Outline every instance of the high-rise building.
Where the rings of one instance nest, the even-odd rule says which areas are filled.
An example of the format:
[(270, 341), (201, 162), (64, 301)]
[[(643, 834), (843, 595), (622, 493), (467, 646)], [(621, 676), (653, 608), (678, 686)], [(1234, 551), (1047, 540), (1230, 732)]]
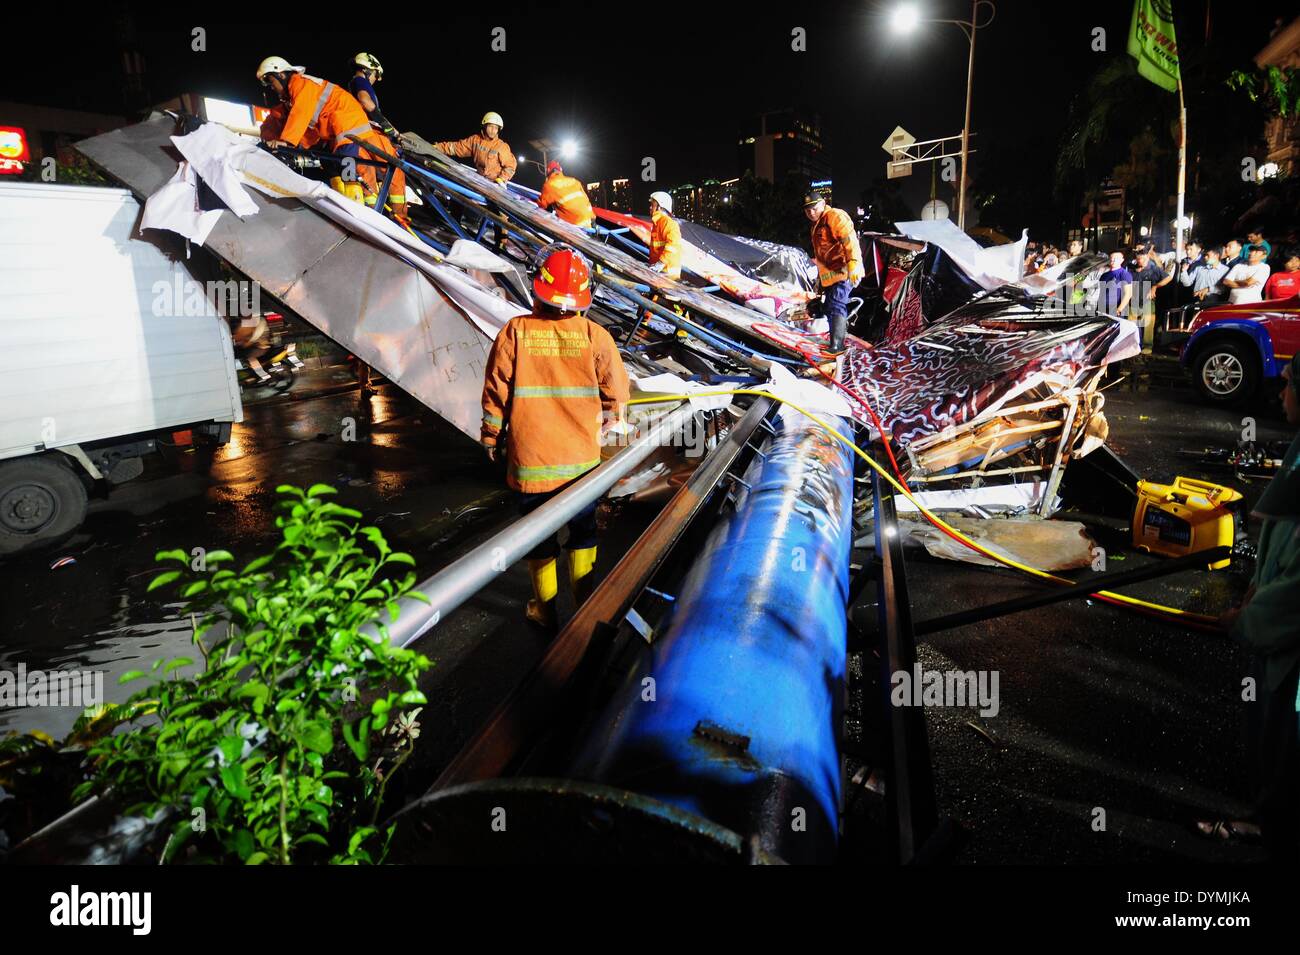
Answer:
[(609, 208), (615, 211), (624, 212), (632, 212), (632, 192), (629, 179), (625, 178), (609, 180)]
[(730, 201), (736, 184), (739, 180), (734, 178), (723, 181), (711, 178), (703, 180), (699, 185), (689, 183), (667, 189), (673, 199), (673, 216), (718, 230), (722, 224), (717, 213), (723, 204)]
[(755, 176), (776, 183), (795, 177), (807, 182), (831, 180), (830, 155), (824, 144), (818, 114), (795, 107), (761, 113), (752, 119), (743, 130), (738, 142), (739, 169), (752, 171)]
[(694, 222), (700, 221), (698, 207), (699, 187), (689, 183), (667, 189), (673, 200), (673, 215), (677, 218), (682, 218)]
[(618, 179), (608, 179), (585, 183), (587, 194), (593, 206), (626, 213), (632, 212), (630, 180), (624, 178)]

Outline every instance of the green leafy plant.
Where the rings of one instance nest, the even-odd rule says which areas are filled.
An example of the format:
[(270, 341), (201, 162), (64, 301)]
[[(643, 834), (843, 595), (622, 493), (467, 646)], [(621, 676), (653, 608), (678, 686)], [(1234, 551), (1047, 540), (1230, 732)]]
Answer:
[(1279, 67), (1271, 65), (1253, 71), (1237, 70), (1230, 71), (1227, 81), (1228, 88), (1245, 93), (1251, 101), (1260, 103), (1271, 113), (1284, 118), (1292, 118), (1300, 115), (1300, 71), (1293, 67)]
[[(194, 619), (194, 642), (201, 659), (157, 660), (150, 673), (131, 671), (121, 681), (151, 677), (152, 683), (132, 696), (128, 730), (98, 739), (87, 749), (91, 776), (73, 796), (108, 792), (130, 812), (152, 817), (166, 811), (171, 829), (162, 861), (375, 863), (383, 860), (391, 833), (377, 823), (388, 781), (412, 752), (423, 698), (416, 677), (431, 664), (423, 655), (388, 644), (382, 616), (397, 617), (399, 597), (414, 593), (413, 557), (391, 549), (377, 527), (359, 525), (360, 513), (325, 500), (335, 489), (317, 484), (307, 491), (287, 486), (278, 487), (282, 540), (272, 553), (256, 558), (236, 573), (228, 551), (208, 552), (199, 572), (183, 550), (160, 552), (156, 560), (177, 565), (155, 577), (148, 589), (176, 585)], [(379, 638), (362, 631), (374, 622)]]

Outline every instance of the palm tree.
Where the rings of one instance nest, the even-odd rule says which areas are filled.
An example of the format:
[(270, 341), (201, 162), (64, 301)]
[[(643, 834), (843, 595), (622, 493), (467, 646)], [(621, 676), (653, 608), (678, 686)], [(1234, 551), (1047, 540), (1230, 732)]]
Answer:
[(1058, 200), (1075, 204), (1092, 203), (1095, 221), (1099, 184), (1109, 177), (1127, 187), (1139, 211), (1165, 195), (1173, 166), (1170, 158), (1177, 133), (1176, 98), (1161, 93), (1138, 74), (1131, 58), (1120, 56), (1101, 66), (1086, 88), (1072, 100), (1066, 132), (1060, 145), (1055, 172), (1055, 194)]

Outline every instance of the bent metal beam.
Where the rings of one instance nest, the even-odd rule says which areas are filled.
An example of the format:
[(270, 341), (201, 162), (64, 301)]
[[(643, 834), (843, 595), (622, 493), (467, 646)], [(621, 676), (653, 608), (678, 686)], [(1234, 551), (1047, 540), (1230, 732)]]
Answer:
[[(526, 556), (532, 548), (565, 525), (586, 506), (603, 495), (658, 448), (667, 444), (694, 413), (689, 402), (653, 422), (642, 436), (564, 491), (419, 585), (415, 588), (427, 598), (427, 603), (409, 596), (401, 599), (398, 619), (387, 630), (389, 641), (397, 646), (409, 646), (494, 579)], [(366, 629), (376, 636), (381, 631), (373, 624)]]

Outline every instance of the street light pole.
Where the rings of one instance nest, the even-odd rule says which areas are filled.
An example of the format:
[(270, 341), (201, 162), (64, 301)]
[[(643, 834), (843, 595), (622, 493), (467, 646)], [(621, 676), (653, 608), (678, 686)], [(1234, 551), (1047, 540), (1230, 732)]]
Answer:
[[(978, 29), (985, 28), (991, 24), (996, 14), (996, 8), (992, 0), (972, 0), (972, 13), (970, 21), (952, 21), (962, 28), (969, 41), (969, 51), (966, 100), (962, 140), (960, 181), (958, 200), (958, 225), (960, 229), (965, 230), (968, 181), (968, 150), (971, 122), (973, 83), (973, 74), (976, 40)], [(983, 24), (979, 23), (979, 7), (986, 4), (990, 10), (988, 21)]]
[(971, 119), (973, 84), (973, 76), (979, 0), (973, 0), (972, 19), (970, 23), (967, 87), (964, 122), (962, 136), (960, 183), (958, 202), (958, 227), (965, 232), (966, 201), (967, 197), (969, 141)]
[[(958, 196), (958, 227), (965, 230), (969, 145), (971, 121), (975, 48), (977, 30), (990, 26), (996, 14), (996, 7), (993, 0), (972, 0), (972, 13), (970, 21), (930, 18), (920, 18), (914, 8), (900, 8), (898, 12), (908, 14), (900, 18), (896, 16), (895, 25), (901, 31), (909, 31), (920, 22), (943, 23), (952, 23), (959, 26), (969, 41), (967, 87), (961, 147), (961, 166)], [(987, 6), (989, 10), (988, 21), (979, 23), (980, 6)]]

